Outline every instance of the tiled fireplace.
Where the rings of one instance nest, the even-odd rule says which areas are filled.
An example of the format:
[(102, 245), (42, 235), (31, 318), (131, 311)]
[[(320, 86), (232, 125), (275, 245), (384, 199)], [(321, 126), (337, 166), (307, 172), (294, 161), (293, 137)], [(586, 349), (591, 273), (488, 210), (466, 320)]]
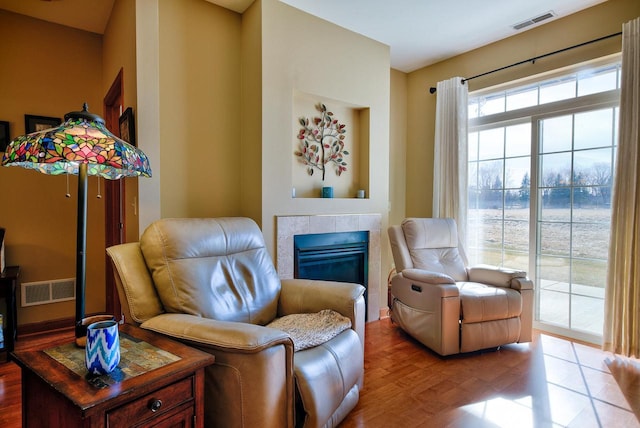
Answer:
[(381, 272), (381, 259), (380, 240), (381, 214), (338, 214), (336, 215), (311, 215), (277, 216), (277, 252), (276, 256), (278, 274), (281, 279), (287, 279), (294, 278), (294, 236), (301, 235), (342, 232), (369, 231), (368, 275), (367, 321), (379, 320)]

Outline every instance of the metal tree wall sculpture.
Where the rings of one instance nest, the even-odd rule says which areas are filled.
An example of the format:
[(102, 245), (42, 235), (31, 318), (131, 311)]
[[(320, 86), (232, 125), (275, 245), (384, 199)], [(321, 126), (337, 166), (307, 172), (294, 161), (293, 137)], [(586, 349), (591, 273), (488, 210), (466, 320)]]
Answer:
[(321, 117), (314, 117), (312, 121), (307, 118), (301, 117), (299, 121), (302, 127), (297, 136), (300, 141), (300, 149), (293, 152), (306, 167), (309, 175), (313, 175), (315, 169), (322, 171), (322, 179), (324, 182), (326, 169), (328, 164), (332, 163), (336, 165), (336, 173), (339, 177), (343, 172), (347, 170), (347, 163), (344, 158), (349, 152), (345, 149), (344, 140), (346, 131), (345, 125), (340, 123), (327, 108), (324, 104), (320, 103), (316, 105), (316, 109), (321, 113)]

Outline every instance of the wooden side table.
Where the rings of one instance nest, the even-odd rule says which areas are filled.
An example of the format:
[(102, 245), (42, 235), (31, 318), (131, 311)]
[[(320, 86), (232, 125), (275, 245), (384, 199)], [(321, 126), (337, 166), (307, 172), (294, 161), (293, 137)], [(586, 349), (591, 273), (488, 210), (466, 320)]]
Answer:
[(12, 355), (22, 371), (22, 411), (23, 427), (168, 427), (173, 426), (204, 427), (204, 368), (215, 361), (212, 355), (169, 339), (158, 334), (128, 325), (120, 325), (121, 361), (117, 369), (108, 375), (98, 376), (88, 375), (84, 364), (84, 350), (71, 343), (36, 351), (16, 351)]
[(0, 344), (0, 361), (7, 361), (9, 353), (13, 351), (14, 347), (14, 342), (16, 338), (17, 323), (16, 302), (16, 291), (20, 269), (18, 266), (8, 266), (0, 274), (0, 298), (4, 299), (7, 307), (2, 315), (4, 327), (3, 329), (3, 340)]

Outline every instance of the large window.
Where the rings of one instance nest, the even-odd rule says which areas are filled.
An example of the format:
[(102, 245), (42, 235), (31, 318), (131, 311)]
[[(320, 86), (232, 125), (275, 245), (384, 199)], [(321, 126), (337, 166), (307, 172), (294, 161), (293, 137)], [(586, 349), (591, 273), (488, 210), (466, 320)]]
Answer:
[(616, 62), (548, 78), (515, 87), (483, 94), (471, 94), (469, 108), (469, 178), (468, 249), (470, 261), (524, 269), (535, 282), (536, 294), (536, 327), (595, 342), (599, 341), (602, 334), (604, 301), (610, 221), (610, 205), (614, 166), (619, 94), (620, 65)]

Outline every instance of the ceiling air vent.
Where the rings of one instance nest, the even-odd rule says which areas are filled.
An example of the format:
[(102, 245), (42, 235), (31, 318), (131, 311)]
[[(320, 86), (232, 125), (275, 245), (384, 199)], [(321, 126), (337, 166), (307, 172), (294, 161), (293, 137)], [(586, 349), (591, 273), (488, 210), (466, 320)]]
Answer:
[(550, 11), (545, 13), (513, 25), (512, 28), (516, 30), (520, 30), (524, 28), (541, 22), (551, 18), (555, 16), (555, 13), (552, 11)]

